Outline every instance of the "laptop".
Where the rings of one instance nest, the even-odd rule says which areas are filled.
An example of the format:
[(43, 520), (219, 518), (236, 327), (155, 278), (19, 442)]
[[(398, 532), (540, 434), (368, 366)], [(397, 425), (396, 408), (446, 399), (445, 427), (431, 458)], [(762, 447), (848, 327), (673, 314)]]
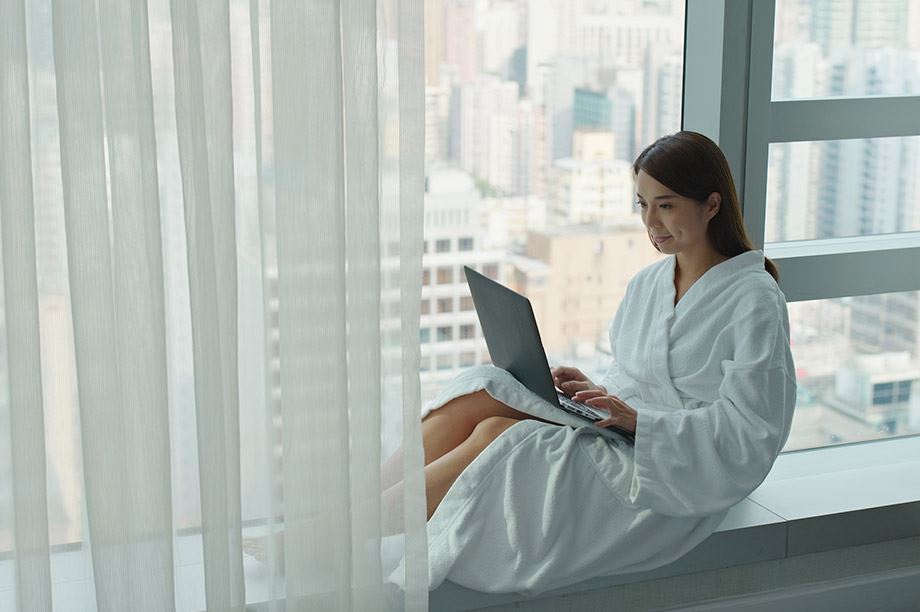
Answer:
[[(529, 390), (558, 408), (591, 422), (607, 418), (608, 413), (571, 399), (555, 387), (540, 336), (530, 301), (525, 297), (479, 273), (468, 266), (464, 266), (466, 277), (493, 365), (506, 370)], [(630, 441), (634, 442), (634, 433), (610, 425), (609, 429)]]

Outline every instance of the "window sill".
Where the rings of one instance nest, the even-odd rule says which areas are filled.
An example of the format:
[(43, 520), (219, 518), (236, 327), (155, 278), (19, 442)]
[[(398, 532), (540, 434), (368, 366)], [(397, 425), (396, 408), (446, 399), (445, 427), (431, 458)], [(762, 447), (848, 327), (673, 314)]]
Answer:
[[(604, 594), (614, 590), (664, 585), (668, 580), (774, 562), (789, 562), (797, 557), (808, 562), (822, 555), (861, 546), (865, 548), (881, 543), (914, 538), (913, 551), (920, 542), (920, 435), (783, 453), (762, 485), (730, 511), (716, 532), (686, 556), (666, 566), (648, 572), (596, 578), (530, 598), (517, 594), (491, 594), (476, 592), (447, 581), (430, 595), (430, 610), (464, 610), (494, 606), (546, 603), (551, 599), (579, 597), (592, 592)], [(93, 595), (87, 550), (73, 550), (52, 555), (54, 601), (63, 611), (92, 608)], [(183, 536), (178, 539), (176, 574), (180, 610), (204, 609), (203, 574), (199, 536)], [(271, 598), (272, 581), (258, 561), (244, 557), (248, 599), (261, 602)], [(0, 560), (0, 609), (14, 609), (12, 560)], [(909, 577), (911, 584), (920, 584), (920, 569)], [(912, 566), (920, 565), (917, 552), (911, 552)], [(899, 554), (886, 551), (890, 563)], [(261, 609), (259, 604), (250, 604), (250, 609)], [(908, 580), (899, 574), (895, 580)]]
[(920, 435), (783, 453), (763, 484), (747, 498), (734, 507), (714, 534), (681, 559), (652, 571), (591, 579), (532, 599), (519, 594), (488, 594), (475, 591), (447, 582), (431, 593), (430, 606), (432, 610), (463, 610), (533, 601), (546, 603), (549, 599), (704, 572), (774, 561), (920, 536)]

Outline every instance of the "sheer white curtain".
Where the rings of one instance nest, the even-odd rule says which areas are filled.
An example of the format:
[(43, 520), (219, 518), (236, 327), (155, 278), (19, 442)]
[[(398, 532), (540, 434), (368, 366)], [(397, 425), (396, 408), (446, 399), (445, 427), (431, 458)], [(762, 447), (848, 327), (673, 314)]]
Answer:
[[(6, 0), (0, 4), (0, 468), (0, 610), (181, 610), (284, 609), (360, 610), (428, 608), (422, 447), (419, 423), (418, 348), (422, 242), (423, 138), (422, 3), (409, 0), (95, 0)], [(382, 504), (380, 465), (401, 445), (404, 477), (396, 505)], [(400, 593), (386, 578), (404, 555), (407, 589)]]

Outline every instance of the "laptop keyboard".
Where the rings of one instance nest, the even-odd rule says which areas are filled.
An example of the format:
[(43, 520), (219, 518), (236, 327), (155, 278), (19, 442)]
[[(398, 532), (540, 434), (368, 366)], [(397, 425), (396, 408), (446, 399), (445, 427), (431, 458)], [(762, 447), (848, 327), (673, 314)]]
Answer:
[(557, 392), (558, 397), (560, 404), (577, 414), (593, 420), (597, 420), (598, 416), (583, 405), (575, 401), (563, 394)]

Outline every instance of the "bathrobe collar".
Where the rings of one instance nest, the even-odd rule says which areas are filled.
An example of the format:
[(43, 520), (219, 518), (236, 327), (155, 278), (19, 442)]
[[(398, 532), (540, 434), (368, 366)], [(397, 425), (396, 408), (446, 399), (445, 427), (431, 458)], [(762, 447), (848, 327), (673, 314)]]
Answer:
[(672, 317), (679, 312), (687, 309), (705, 296), (713, 297), (711, 292), (720, 284), (732, 278), (737, 274), (758, 271), (765, 271), (763, 251), (758, 250), (751, 250), (728, 259), (712, 267), (693, 283), (678, 303), (674, 306), (674, 300), (676, 293), (674, 282), (676, 267), (676, 256), (671, 255), (669, 264), (665, 267), (666, 273), (662, 275), (661, 282), (662, 298), (666, 306), (665, 311)]

